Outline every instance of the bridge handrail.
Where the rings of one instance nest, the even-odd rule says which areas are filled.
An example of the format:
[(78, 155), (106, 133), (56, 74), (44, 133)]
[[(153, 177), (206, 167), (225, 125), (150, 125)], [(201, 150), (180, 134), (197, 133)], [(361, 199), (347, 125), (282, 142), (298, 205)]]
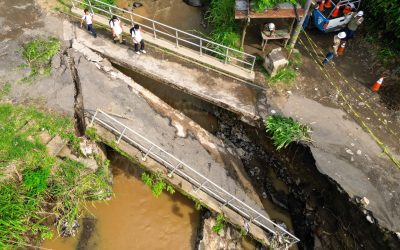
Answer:
[[(282, 227), (251, 207), (215, 183), (211, 180), (188, 165), (156, 144), (151, 141), (144, 136), (123, 124), (100, 109), (97, 109), (94, 114), (87, 112), (91, 116), (90, 126), (92, 126), (95, 121), (115, 132), (118, 136), (117, 145), (122, 138), (128, 141), (139, 147), (141, 151), (145, 152), (144, 158), (149, 155), (153, 156), (152, 158), (161, 163), (169, 166), (170, 175), (177, 173), (182, 177), (190, 182), (197, 187), (196, 192), (200, 190), (215, 198), (225, 206), (231, 207), (235, 211), (253, 223), (263, 228), (271, 233), (275, 236), (282, 236), (283, 240), (284, 240), (291, 245), (300, 241), (299, 239)], [(197, 180), (192, 176), (180, 170), (179, 167), (183, 167), (194, 173), (202, 179)], [(127, 136), (125, 131), (128, 131), (132, 133), (140, 139), (142, 143)], [(170, 159), (165, 159), (161, 154), (157, 154), (153, 149), (157, 149)], [(110, 122), (103, 121), (98, 115), (99, 113), (106, 118)], [(122, 132), (114, 126), (116, 124), (122, 127)], [(169, 160), (174, 160), (179, 164), (173, 165)], [(269, 228), (267, 224), (272, 224), (276, 230)], [(141, 144), (145, 142), (150, 145), (146, 147)], [(206, 184), (212, 185), (208, 188)], [(227, 198), (221, 197), (223, 196), (228, 196)], [(110, 125), (108, 122), (114, 123)], [(220, 191), (219, 195), (216, 191)], [(214, 190), (209, 189), (214, 187)]]
[[(115, 15), (124, 20), (129, 21), (133, 23), (137, 23), (146, 28), (152, 31), (154, 38), (157, 38), (157, 33), (166, 35), (172, 38), (175, 38), (176, 46), (182, 46), (179, 41), (187, 43), (198, 48), (199, 50), (199, 56), (203, 55), (203, 50), (211, 51), (212, 53), (206, 55), (213, 57), (218, 60), (220, 60), (217, 55), (224, 56), (224, 63), (230, 63), (230, 59), (231, 60), (242, 63), (250, 68), (243, 67), (239, 65), (235, 64), (230, 64), (242, 68), (247, 69), (251, 72), (253, 71), (256, 60), (256, 57), (252, 55), (242, 51), (232, 48), (226, 46), (181, 30), (175, 28), (157, 21), (132, 12), (104, 2), (97, 0), (71, 0), (72, 4), (75, 9), (76, 3), (81, 4), (89, 8), (93, 14), (93, 9), (95, 9), (110, 15)], [(157, 29), (156, 28), (156, 24), (160, 26), (174, 31), (174, 35), (169, 34)], [(136, 21), (133, 21), (133, 17), (135, 17), (151, 22), (152, 27), (146, 25)], [(179, 36), (179, 34), (183, 34), (190, 37), (190, 39), (199, 39), (199, 44), (193, 42), (185, 39)], [(130, 20), (123, 16), (121, 16), (111, 10), (116, 10), (130, 15), (131, 20)], [(223, 48), (224, 54), (215, 49), (204, 46), (204, 45), (209, 44), (216, 46), (218, 48)], [(103, 6), (107, 6), (108, 10), (103, 9), (96, 6), (92, 4), (92, 2), (97, 3)], [(192, 49), (186, 46), (184, 47)]]

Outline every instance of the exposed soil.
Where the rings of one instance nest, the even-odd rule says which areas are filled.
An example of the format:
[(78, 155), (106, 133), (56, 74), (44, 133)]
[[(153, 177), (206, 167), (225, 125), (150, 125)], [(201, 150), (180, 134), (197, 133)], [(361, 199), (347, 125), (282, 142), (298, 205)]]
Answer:
[(324, 105), (332, 107), (341, 108), (349, 114), (357, 123), (361, 123), (360, 119), (350, 110), (349, 105), (351, 106), (361, 119), (384, 144), (388, 146), (393, 153), (400, 154), (400, 133), (398, 129), (400, 122), (400, 86), (398, 80), (398, 75), (392, 74), (385, 79), (380, 90), (376, 93), (371, 91), (372, 84), (379, 79), (384, 70), (381, 63), (377, 62), (378, 58), (373, 55), (371, 45), (367, 43), (361, 34), (357, 34), (354, 39), (349, 41), (344, 56), (338, 57), (333, 60), (333, 63), (325, 67), (328, 78), (323, 74), (314, 60), (315, 58), (319, 64), (329, 50), (333, 40), (333, 34), (322, 34), (314, 30), (308, 31), (311, 40), (315, 42), (318, 46), (313, 48), (305, 34), (300, 38), (303, 43), (298, 46), (303, 56), (303, 64), (300, 70), (300, 75), (292, 92), (319, 102)]
[[(317, 169), (312, 155), (308, 148), (301, 145), (295, 145), (282, 152), (276, 152), (262, 125), (258, 128), (250, 126), (240, 121), (236, 115), (188, 95), (156, 82), (149, 83), (148, 79), (141, 77), (139, 83), (147, 82), (144, 85), (170, 105), (201, 124), (207, 124), (204, 127), (221, 139), (228, 145), (236, 147), (247, 172), (256, 188), (268, 213), (276, 222), (280, 223), (296, 234), (302, 240), (298, 246), (301, 250), (316, 247), (327, 249), (357, 249), (368, 249), (370, 245), (376, 249), (395, 249), (396, 244), (399, 244), (395, 236), (381, 232), (375, 224), (371, 224), (365, 219), (368, 215), (373, 220), (371, 215), (359, 205), (358, 200), (352, 200), (328, 177), (320, 173)], [(189, 102), (192, 104), (181, 106), (182, 102)], [(214, 121), (218, 121), (217, 127)]]
[[(225, 112), (216, 114), (221, 122), (217, 135), (230, 141), (243, 151), (242, 158), (245, 167), (252, 179), (260, 194), (265, 198), (267, 197), (282, 209), (290, 213), (295, 233), (302, 240), (298, 245), (299, 249), (396, 249), (400, 248), (400, 243), (394, 234), (381, 231), (376, 224), (369, 223), (364, 217), (374, 218), (359, 204), (359, 200), (350, 200), (348, 195), (342, 190), (328, 177), (321, 174), (317, 169), (309, 148), (302, 145), (293, 145), (280, 153), (275, 150), (262, 125), (257, 129), (240, 122)], [(271, 177), (271, 171), (288, 187), (288, 191), (277, 189), (277, 185)]]

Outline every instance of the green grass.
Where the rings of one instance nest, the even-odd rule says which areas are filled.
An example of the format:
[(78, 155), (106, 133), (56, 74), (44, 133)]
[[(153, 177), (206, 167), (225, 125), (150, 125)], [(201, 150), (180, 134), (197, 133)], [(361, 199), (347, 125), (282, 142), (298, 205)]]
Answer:
[(2, 98), (10, 93), (12, 88), (11, 84), (8, 82), (5, 83), (1, 85), (0, 86), (0, 99), (2, 99)]
[(302, 64), (302, 57), (300, 53), (293, 53), (289, 61), (289, 63), (286, 67), (279, 69), (276, 75), (272, 77), (271, 78), (265, 70), (265, 74), (266, 78), (270, 86), (275, 86), (279, 85), (280, 86), (283, 84), (287, 86), (292, 86), (294, 83), (298, 75), (298, 70)]
[[(207, 14), (207, 19), (211, 25), (213, 29), (209, 36), (212, 41), (222, 44), (229, 47), (239, 49), (240, 45), (240, 41), (239, 28), (238, 24), (235, 20), (234, 16), (234, 12), (235, 0), (212, 0)], [(225, 55), (225, 49), (211, 46), (219, 52)]]
[(377, 56), (380, 61), (384, 63), (382, 64), (386, 67), (387, 67), (392, 64), (394, 65), (396, 63), (396, 59), (398, 59), (397, 53), (395, 50), (388, 47), (382, 47), (378, 52)]
[(212, 231), (216, 233), (218, 233), (224, 228), (226, 223), (226, 219), (223, 214), (218, 214), (216, 220), (216, 224), (212, 227)]
[(145, 185), (147, 185), (151, 190), (154, 197), (158, 198), (164, 190), (165, 190), (171, 194), (175, 193), (173, 186), (168, 184), (163, 180), (162, 175), (160, 172), (155, 173), (157, 174), (152, 174), (144, 172), (143, 174), (142, 172), (141, 178)]
[(51, 72), (51, 68), (50, 61), (53, 56), (59, 51), (61, 43), (58, 39), (54, 38), (46, 39), (38, 38), (34, 39), (23, 45), (22, 53), (22, 57), (27, 61), (25, 66), (30, 68), (31, 70), (30, 74), (21, 80), (25, 82), (29, 82), (33, 80), (36, 76), (41, 75), (49, 75)]
[(308, 126), (302, 124), (290, 117), (285, 117), (278, 115), (272, 115), (267, 118), (265, 122), (266, 132), (272, 134), (272, 140), (278, 151), (279, 150), (286, 147), (293, 142), (298, 142), (302, 141), (309, 142), (311, 141), (309, 133), (312, 132)]
[[(80, 163), (67, 159), (61, 160), (48, 154), (45, 146), (40, 139), (40, 134), (47, 133), (53, 136), (58, 135), (69, 141), (71, 147), (79, 141), (74, 134), (74, 128), (71, 120), (42, 112), (30, 107), (15, 106), (7, 104), (0, 104), (0, 178), (0, 237), (0, 249), (15, 249), (53, 237), (46, 221), (49, 216), (53, 222), (56, 218), (56, 226), (60, 230), (61, 224), (65, 222), (69, 225), (79, 217), (83, 201), (103, 199), (109, 196), (111, 192), (109, 185), (106, 164), (95, 172), (89, 170)], [(10, 166), (14, 166), (12, 173), (7, 175), (6, 170), (10, 171)]]

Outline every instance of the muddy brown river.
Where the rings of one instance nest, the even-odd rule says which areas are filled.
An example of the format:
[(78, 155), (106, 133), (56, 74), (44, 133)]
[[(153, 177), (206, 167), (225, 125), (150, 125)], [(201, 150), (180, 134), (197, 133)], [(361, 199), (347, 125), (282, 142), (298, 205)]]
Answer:
[(80, 234), (73, 238), (57, 238), (43, 243), (42, 248), (60, 250), (83, 249), (94, 249), (98, 250), (115, 249), (121, 250), (126, 249), (192, 249), (196, 239), (196, 232), (199, 221), (199, 212), (194, 207), (192, 201), (177, 192), (173, 195), (164, 192), (159, 198), (155, 198), (148, 187), (144, 185), (140, 178), (141, 170), (126, 159), (118, 155), (113, 155), (111, 166), (114, 177), (113, 190), (114, 196), (110, 201), (89, 203), (85, 204), (88, 210), (85, 214), (84, 218), (81, 222)]

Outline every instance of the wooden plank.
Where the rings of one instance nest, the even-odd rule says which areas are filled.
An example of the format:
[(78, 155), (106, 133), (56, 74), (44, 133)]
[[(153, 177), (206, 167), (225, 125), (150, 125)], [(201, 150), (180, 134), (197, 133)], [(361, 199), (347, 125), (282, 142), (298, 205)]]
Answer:
[(249, 15), (247, 15), (247, 11), (241, 10), (235, 10), (235, 19), (243, 19), (248, 17), (251, 18), (262, 18), (266, 19), (271, 18), (292, 18), (303, 17), (305, 12), (304, 9), (300, 8), (301, 9), (297, 9), (297, 16), (295, 10), (293, 9), (281, 9), (273, 10), (275, 9), (270, 9), (264, 12), (256, 12), (252, 10), (249, 11)]

